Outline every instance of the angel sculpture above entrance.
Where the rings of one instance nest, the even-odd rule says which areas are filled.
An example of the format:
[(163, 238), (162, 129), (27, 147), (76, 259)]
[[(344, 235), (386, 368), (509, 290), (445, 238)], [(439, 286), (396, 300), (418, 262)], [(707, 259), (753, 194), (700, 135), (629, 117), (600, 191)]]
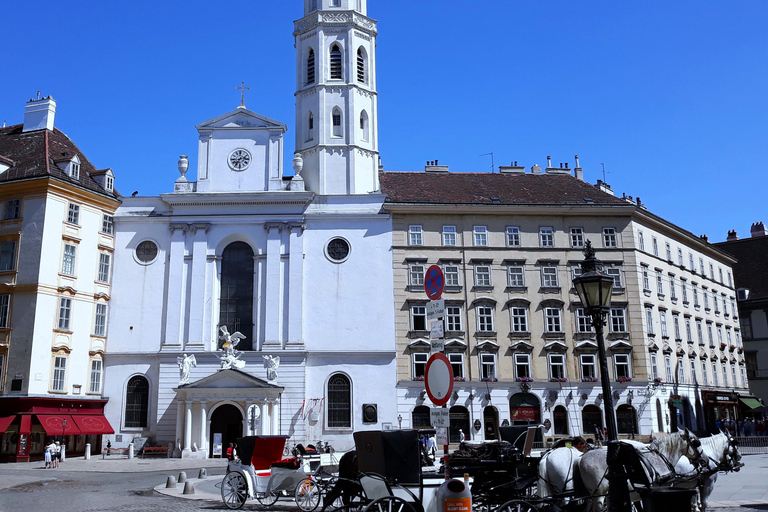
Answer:
[(230, 334), (226, 326), (221, 326), (220, 329), (221, 335), (219, 336), (220, 342), (220, 348), (223, 352), (220, 357), (221, 363), (221, 369), (233, 369), (231, 368), (241, 369), (245, 366), (245, 362), (239, 359), (242, 354), (243, 353), (235, 349), (241, 340), (247, 338), (239, 332), (235, 332)]
[(278, 379), (278, 374), (277, 370), (279, 366), (280, 362), (280, 356), (263, 355), (264, 362), (264, 366), (267, 370), (267, 378), (269, 383), (276, 384)]

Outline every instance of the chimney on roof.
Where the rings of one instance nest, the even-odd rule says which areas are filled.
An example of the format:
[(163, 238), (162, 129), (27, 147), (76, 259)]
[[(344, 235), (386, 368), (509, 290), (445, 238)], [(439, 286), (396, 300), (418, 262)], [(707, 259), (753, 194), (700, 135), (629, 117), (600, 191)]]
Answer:
[(541, 166), (537, 164), (534, 164), (531, 169), (533, 174), (541, 174), (542, 172)]
[(701, 236), (700, 234), (700, 239), (705, 242), (708, 243), (709, 241), (708, 236), (706, 234), (702, 234)]
[(583, 181), (583, 169), (581, 168), (578, 155), (575, 155), (575, 160), (574, 175), (576, 179)]
[(614, 192), (608, 184), (603, 182), (603, 181), (598, 179), (597, 182), (596, 186), (602, 191), (611, 195), (615, 195)]
[(425, 168), (425, 172), (434, 172), (449, 173), (449, 166), (445, 165), (439, 165), (437, 160), (432, 161), (427, 161)]
[(50, 96), (40, 99), (32, 99), (26, 104), (25, 109), (23, 128), (23, 132), (46, 129), (53, 130), (54, 126), (54, 120), (56, 109), (56, 101)]
[(739, 240), (739, 238), (736, 230), (729, 230), (728, 233), (726, 241), (734, 241)]
[(510, 166), (499, 166), (499, 172), (503, 174), (503, 173), (514, 174), (525, 174), (525, 166), (518, 166), (518, 162), (514, 161)]
[(765, 225), (762, 221), (758, 221), (760, 222), (753, 223), (750, 230), (751, 237), (757, 237), (764, 236), (768, 235)]

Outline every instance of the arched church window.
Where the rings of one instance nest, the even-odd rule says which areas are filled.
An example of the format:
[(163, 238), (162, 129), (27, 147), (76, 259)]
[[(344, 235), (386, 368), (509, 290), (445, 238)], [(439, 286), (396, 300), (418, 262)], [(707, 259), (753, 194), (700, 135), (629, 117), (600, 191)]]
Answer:
[(332, 131), (333, 137), (342, 137), (342, 114), (340, 108), (334, 108), (332, 115)]
[(314, 122), (314, 117), (312, 112), (311, 111), (308, 113), (307, 124), (307, 141), (313, 140)]
[(315, 82), (315, 54), (314, 50), (310, 47), (307, 59), (307, 74), (306, 85), (311, 84)]
[(342, 72), (342, 53), (340, 48), (338, 44), (334, 44), (331, 48), (330, 55), (330, 79), (337, 80), (343, 79)]
[(246, 337), (239, 342), (237, 350), (253, 350), (253, 291), (254, 269), (254, 253), (250, 246), (243, 242), (234, 242), (226, 247), (222, 253), (221, 270), (220, 315), (219, 326), (226, 326), (230, 333), (239, 332)]
[(147, 428), (148, 422), (149, 384), (147, 379), (142, 376), (134, 376), (128, 382), (126, 391), (125, 410), (125, 428)]
[(367, 83), (367, 59), (364, 48), (360, 47), (357, 52), (357, 81), (364, 84)]
[(362, 134), (362, 138), (365, 142), (369, 140), (369, 121), (367, 111), (363, 110), (360, 116), (360, 127)]
[(328, 428), (351, 428), (351, 384), (349, 378), (342, 374), (333, 374), (328, 381)]

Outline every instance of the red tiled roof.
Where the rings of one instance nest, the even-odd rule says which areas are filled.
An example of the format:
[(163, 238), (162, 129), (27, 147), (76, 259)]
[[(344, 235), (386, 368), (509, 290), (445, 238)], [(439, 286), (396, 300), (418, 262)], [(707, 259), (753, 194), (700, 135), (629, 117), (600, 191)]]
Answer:
[[(95, 168), (69, 137), (59, 130), (55, 128), (51, 131), (43, 129), (23, 133), (23, 124), (0, 128), (0, 156), (13, 162), (13, 166), (0, 175), (0, 183), (17, 180), (48, 176), (55, 177), (66, 182), (76, 182), (83, 187), (110, 197), (116, 197), (116, 193), (106, 191), (102, 186), (92, 179), (91, 174), (96, 172)], [(80, 174), (78, 179), (71, 178), (53, 163), (72, 158), (75, 154), (79, 156), (81, 167)]]
[(727, 241), (714, 244), (718, 248), (733, 255), (737, 259), (737, 263), (733, 266), (735, 284), (736, 288), (746, 288), (750, 290), (749, 300), (768, 299), (768, 261), (765, 256), (768, 252), (768, 236), (761, 236), (732, 241)]
[(385, 202), (394, 203), (535, 205), (598, 205), (631, 206), (630, 202), (602, 191), (596, 187), (566, 174), (537, 174), (438, 172), (404, 172), (382, 171), (379, 175), (382, 192), (388, 196)]

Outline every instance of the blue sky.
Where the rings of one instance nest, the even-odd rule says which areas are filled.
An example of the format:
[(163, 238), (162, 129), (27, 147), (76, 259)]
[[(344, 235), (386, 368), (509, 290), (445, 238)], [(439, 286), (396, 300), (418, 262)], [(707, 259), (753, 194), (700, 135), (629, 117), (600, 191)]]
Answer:
[[(545, 165), (548, 154), (556, 165), (579, 154), (587, 181), (602, 179), (602, 162), (614, 191), (640, 197), (651, 211), (697, 234), (707, 233), (712, 241), (724, 240), (728, 228), (748, 237), (750, 223), (768, 219), (763, 203), (768, 132), (768, 32), (768, 3), (763, 0), (715, 1), (547, 1), (369, 0), (369, 15), (379, 20), (378, 69), (380, 152), (387, 170), (421, 170), (427, 160), (438, 159), (455, 171), (490, 171), (492, 151), (496, 165)], [(149, 195), (172, 191), (178, 155), (187, 153), (196, 169), (197, 135), (194, 125), (233, 109), (239, 102), (237, 87), (243, 80), (251, 89), (246, 98), (247, 108), (287, 124), (285, 168), (289, 170), (294, 141), (295, 59), (291, 23), (302, 16), (302, 0), (78, 2), (39, 0), (33, 4), (5, 1), (0, 11), (4, 24), (4, 79), (0, 81), (0, 122), (21, 123), (24, 103), (39, 91), (58, 100), (57, 126), (74, 139), (98, 168), (113, 167), (121, 193)]]

